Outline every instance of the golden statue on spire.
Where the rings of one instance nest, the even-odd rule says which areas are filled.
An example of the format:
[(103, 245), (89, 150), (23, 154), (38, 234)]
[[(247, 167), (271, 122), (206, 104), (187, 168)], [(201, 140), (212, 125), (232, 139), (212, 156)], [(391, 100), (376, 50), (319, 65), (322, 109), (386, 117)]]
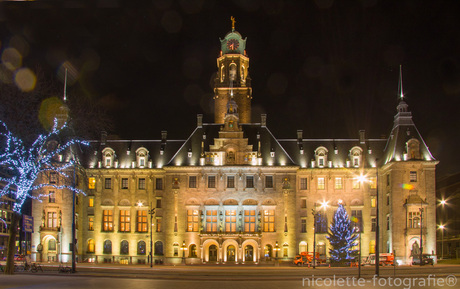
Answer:
[(236, 30), (235, 29), (235, 23), (236, 21), (234, 17), (232, 16), (231, 15), (232, 27), (232, 31)]

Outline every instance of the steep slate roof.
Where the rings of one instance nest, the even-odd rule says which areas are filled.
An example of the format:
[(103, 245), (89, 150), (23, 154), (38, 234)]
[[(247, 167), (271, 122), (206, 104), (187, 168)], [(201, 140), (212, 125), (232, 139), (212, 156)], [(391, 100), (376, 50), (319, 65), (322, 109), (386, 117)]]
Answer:
[(415, 125), (412, 119), (412, 115), (410, 111), (408, 111), (408, 106), (404, 100), (401, 100), (397, 107), (398, 112), (394, 118), (394, 124), (386, 145), (384, 158), (386, 163), (393, 161), (403, 160), (403, 156), (406, 152), (406, 143), (411, 139), (417, 139), (420, 143), (420, 159), (425, 160), (435, 160)]

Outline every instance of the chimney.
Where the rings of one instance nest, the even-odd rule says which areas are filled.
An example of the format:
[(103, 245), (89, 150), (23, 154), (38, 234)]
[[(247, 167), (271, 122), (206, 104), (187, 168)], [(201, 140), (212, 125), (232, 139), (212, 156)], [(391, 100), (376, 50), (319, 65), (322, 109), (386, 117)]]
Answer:
[(303, 138), (303, 130), (297, 130), (297, 138), (299, 142), (301, 142)]
[(360, 144), (365, 144), (365, 130), (360, 130), (359, 133), (359, 138)]
[(162, 142), (166, 142), (167, 136), (167, 131), (162, 131), (161, 134), (161, 138)]
[(266, 127), (266, 123), (267, 115), (265, 114), (261, 114), (261, 125), (262, 127)]
[(106, 144), (107, 136), (107, 132), (105, 131), (101, 131), (101, 145), (105, 145)]
[(202, 127), (203, 125), (203, 116), (202, 114), (198, 114), (197, 117), (197, 127)]

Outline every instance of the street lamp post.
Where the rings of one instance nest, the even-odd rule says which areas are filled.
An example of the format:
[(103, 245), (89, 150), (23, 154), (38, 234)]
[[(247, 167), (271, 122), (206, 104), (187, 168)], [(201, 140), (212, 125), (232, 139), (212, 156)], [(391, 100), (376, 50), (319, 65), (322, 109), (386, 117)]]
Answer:
[(378, 163), (377, 165), (378, 160), (376, 158), (376, 222), (375, 243), (375, 274), (378, 278), (379, 274), (379, 265), (380, 261), (379, 250), (379, 188), (378, 183), (379, 185)]
[(275, 263), (276, 262), (275, 264), (279, 263), (278, 262), (278, 252), (280, 249), (278, 241), (276, 241), (274, 249), (275, 253), (275, 261), (276, 259)]
[(441, 259), (443, 259), (443, 247), (444, 231), (445, 227), (444, 225), (440, 225), (439, 227), (441, 230), (442, 237), (441, 240)]
[(150, 266), (152, 269), (153, 265), (153, 216), (155, 212), (155, 208), (152, 208), (153, 206), (152, 202), (151, 202), (149, 211), (148, 212), (150, 215), (150, 254), (149, 252), (150, 260)]
[(313, 249), (313, 255), (312, 264), (314, 270), (316, 268), (315, 264), (316, 266), (316, 215), (317, 217), (316, 208), (316, 204), (315, 202), (314, 209), (312, 209), (313, 218), (314, 224), (313, 228), (314, 232)]
[(358, 226), (359, 240), (359, 249), (358, 266), (358, 279), (360, 279), (361, 273), (361, 231)]
[(185, 252), (187, 249), (186, 245), (185, 240), (184, 240), (182, 245), (180, 249), (181, 249), (182, 253), (182, 261), (184, 265), (186, 264), (185, 259)]
[(419, 209), (420, 213), (420, 257), (419, 258), (420, 264), (421, 267), (423, 264), (422, 259), (423, 261), (423, 242), (422, 238), (423, 232), (423, 213), (424, 209), (422, 208)]

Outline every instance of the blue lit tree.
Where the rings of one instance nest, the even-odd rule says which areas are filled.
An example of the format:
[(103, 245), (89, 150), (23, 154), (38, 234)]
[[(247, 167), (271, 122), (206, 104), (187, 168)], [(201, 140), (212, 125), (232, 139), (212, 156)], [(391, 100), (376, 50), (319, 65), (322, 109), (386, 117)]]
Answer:
[(58, 122), (55, 118), (54, 124), (49, 133), (40, 135), (29, 145), (25, 145), (21, 139), (12, 134), (4, 122), (0, 121), (0, 162), (0, 170), (1, 168), (0, 181), (4, 187), (0, 191), (0, 197), (7, 196), (14, 200), (12, 218), (9, 230), (8, 254), (5, 274), (12, 274), (14, 270), (14, 257), (15, 245), (18, 223), (24, 203), (28, 199), (35, 199), (39, 201), (48, 194), (32, 194), (32, 192), (47, 187), (53, 187), (57, 189), (68, 189), (80, 193), (84, 193), (71, 184), (56, 185), (45, 181), (50, 173), (54, 173), (57, 177), (66, 178), (70, 177), (68, 174), (76, 164), (75, 158), (71, 157), (68, 161), (62, 161), (58, 157), (72, 150), (73, 146), (78, 144), (87, 145), (87, 142), (71, 137), (65, 135), (66, 125), (58, 126)]
[(342, 204), (340, 204), (336, 212), (335, 212), (333, 220), (330, 226), (327, 238), (329, 241), (332, 248), (329, 251), (330, 255), (330, 259), (332, 263), (337, 263), (341, 264), (353, 261), (356, 257), (358, 251), (352, 248), (357, 245), (356, 239), (358, 238), (354, 227), (353, 227), (346, 211)]

